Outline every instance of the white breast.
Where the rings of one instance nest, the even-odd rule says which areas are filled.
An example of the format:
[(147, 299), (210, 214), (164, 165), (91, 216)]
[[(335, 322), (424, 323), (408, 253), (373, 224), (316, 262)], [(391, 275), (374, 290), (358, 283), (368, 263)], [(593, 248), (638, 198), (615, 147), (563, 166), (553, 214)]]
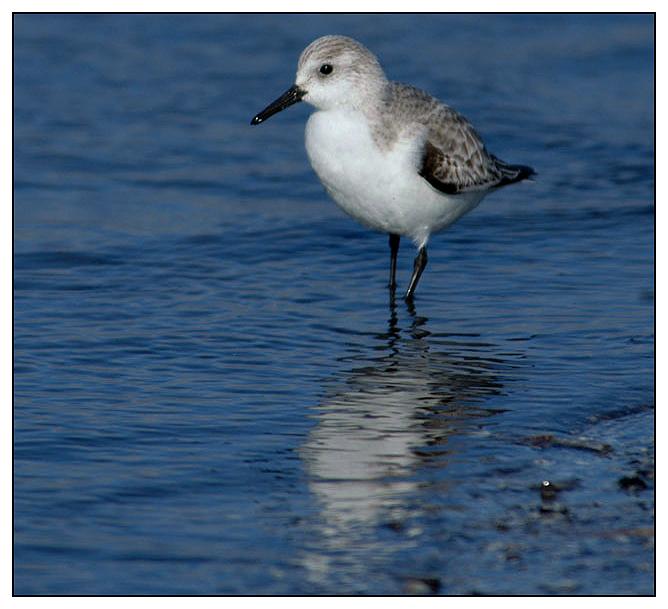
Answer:
[(418, 173), (419, 154), (423, 141), (416, 135), (397, 140), (388, 150), (381, 150), (374, 142), (365, 116), (357, 111), (336, 109), (316, 112), (309, 118), (306, 128), (306, 149), (313, 168), (330, 195), (344, 211), (366, 226), (384, 232), (409, 236), (420, 245), (426, 242), (430, 234), (446, 227), (477, 204), (481, 197), (449, 197), (430, 186)]

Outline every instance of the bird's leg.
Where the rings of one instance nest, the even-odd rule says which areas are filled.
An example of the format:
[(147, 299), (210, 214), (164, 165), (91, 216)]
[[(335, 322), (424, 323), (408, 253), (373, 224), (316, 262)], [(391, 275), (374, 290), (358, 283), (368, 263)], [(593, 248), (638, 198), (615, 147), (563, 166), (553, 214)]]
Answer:
[(404, 298), (408, 301), (412, 301), (416, 287), (417, 287), (419, 280), (427, 264), (428, 259), (426, 246), (421, 246), (414, 261), (413, 272), (408, 289)]
[(394, 293), (396, 286), (396, 274), (397, 256), (399, 248), (400, 240), (400, 236), (395, 234), (389, 234), (389, 243), (391, 254), (389, 287), (391, 292)]

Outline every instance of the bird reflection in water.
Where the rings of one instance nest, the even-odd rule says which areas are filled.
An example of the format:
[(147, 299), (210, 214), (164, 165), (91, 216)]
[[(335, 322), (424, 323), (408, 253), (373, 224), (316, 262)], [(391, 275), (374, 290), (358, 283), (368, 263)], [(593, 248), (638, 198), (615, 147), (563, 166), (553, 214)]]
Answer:
[(345, 548), (373, 544), (369, 529), (377, 525), (399, 526), (415, 511), (425, 484), (424, 469), (430, 467), (446, 468), (452, 451), (448, 444), (452, 436), (477, 432), (482, 418), (494, 415), (501, 411), (484, 407), (485, 400), (503, 391), (499, 371), (508, 367), (497, 346), (481, 341), (479, 337), (447, 334), (433, 335), (428, 329), (428, 319), (417, 314), (413, 305), (408, 303), (409, 322), (405, 330), (400, 327), (396, 305), (392, 298), (387, 331), (377, 335), (373, 351), (346, 357), (355, 364), (343, 385), (333, 388), (316, 409), (317, 422), (301, 450), (311, 490), (319, 507), (317, 523), (318, 552), (302, 558), (314, 578), (331, 577), (330, 560)]

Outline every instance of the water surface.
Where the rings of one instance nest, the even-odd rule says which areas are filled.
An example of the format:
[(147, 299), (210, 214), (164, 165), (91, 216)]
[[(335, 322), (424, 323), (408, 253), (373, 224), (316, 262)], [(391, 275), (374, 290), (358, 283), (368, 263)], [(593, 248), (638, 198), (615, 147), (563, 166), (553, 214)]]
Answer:
[[(16, 15), (15, 26), (14, 376), (14, 582), (16, 594), (652, 594), (654, 589), (654, 259), (653, 18), (646, 16), (450, 16)], [(390, 77), (425, 88), (466, 114), (498, 157), (536, 167), (540, 178), (491, 195), (479, 208), (430, 243), (430, 260), (413, 308), (387, 298), (388, 239), (358, 226), (330, 202), (310, 169), (303, 147), (304, 103), (253, 129), (249, 118), (292, 84), (297, 56), (306, 43), (327, 32), (353, 35), (377, 52)], [(403, 242), (399, 262), (399, 285), (408, 282), (414, 249)]]

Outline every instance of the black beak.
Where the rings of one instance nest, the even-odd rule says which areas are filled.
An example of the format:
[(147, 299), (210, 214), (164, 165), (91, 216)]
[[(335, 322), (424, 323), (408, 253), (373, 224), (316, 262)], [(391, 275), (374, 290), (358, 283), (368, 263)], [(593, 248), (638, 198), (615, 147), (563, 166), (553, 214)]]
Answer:
[(261, 123), (273, 115), (300, 101), (306, 93), (304, 90), (295, 85), (294, 85), (282, 95), (254, 117), (251, 121), (251, 125), (256, 125)]

